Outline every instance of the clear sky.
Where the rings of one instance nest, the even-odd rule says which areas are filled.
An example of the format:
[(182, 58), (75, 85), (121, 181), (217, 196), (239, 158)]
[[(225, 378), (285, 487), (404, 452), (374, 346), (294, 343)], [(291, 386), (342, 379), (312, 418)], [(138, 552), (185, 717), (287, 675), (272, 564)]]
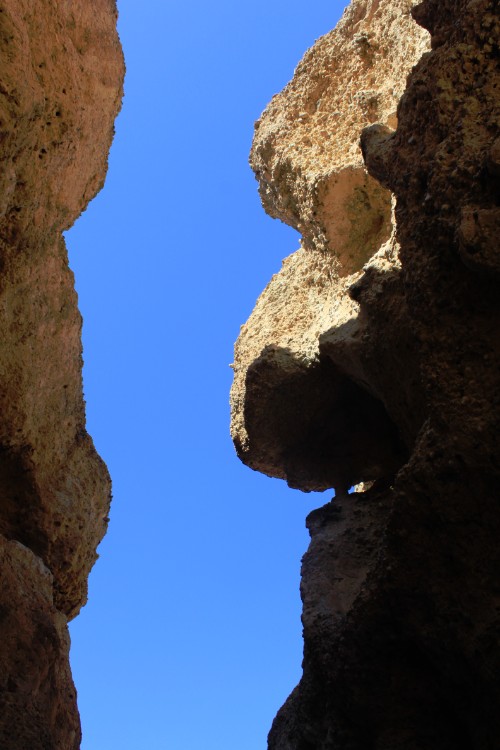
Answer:
[(83, 750), (261, 750), (275, 713), (300, 678), (302, 650), (299, 587), (300, 559), (309, 541), (303, 522), (308, 512), (330, 498), (289, 490), (284, 483), (261, 476), (239, 464), (229, 437), (229, 394), (233, 343), (263, 288), (286, 256), (298, 248), (298, 234), (266, 216), (258, 199), (257, 186), (247, 162), (254, 122), (274, 93), (286, 84), (307, 47), (336, 24), (345, 3), (322, 0), (252, 0), (179, 3), (165, 0), (119, 0), (119, 27), (127, 63), (124, 107), (118, 120), (106, 187), (68, 234), (67, 241), (84, 320), (84, 377), (89, 431), (110, 470), (114, 485), (110, 527), (90, 580), (90, 601), (72, 625), (72, 662), (84, 732)]

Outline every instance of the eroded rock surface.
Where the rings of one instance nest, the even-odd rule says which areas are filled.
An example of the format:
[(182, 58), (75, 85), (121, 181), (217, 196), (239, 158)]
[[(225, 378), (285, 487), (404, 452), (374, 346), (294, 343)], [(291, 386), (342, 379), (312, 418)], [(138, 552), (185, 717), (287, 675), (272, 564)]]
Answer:
[(358, 134), (367, 123), (382, 122), (394, 126), (397, 102), (403, 91), (407, 74), (427, 45), (427, 35), (414, 24), (410, 15), (411, 0), (393, 0), (389, 3), (378, 0), (359, 0), (348, 7), (335, 30), (318, 40), (301, 61), (292, 80), (280, 95), (275, 96), (258, 122), (251, 154), (251, 163), (258, 179), (261, 198), (268, 213), (295, 227), (302, 235), (303, 245), (309, 249), (327, 250), (337, 258), (336, 271), (342, 275), (359, 269), (391, 234), (391, 201), (389, 193), (367, 174), (359, 151)]
[(69, 639), (66, 617), (53, 606), (53, 577), (37, 555), (17, 541), (9, 541), (0, 537), (0, 561), (2, 574), (0, 581), (0, 627), (2, 635), (0, 685), (0, 735), (3, 749), (13, 748), (78, 748), (80, 739), (80, 724), (76, 704), (76, 694), (69, 667)]
[[(302, 232), (302, 248), (288, 258), (262, 294), (235, 347), (231, 431), (238, 453), (245, 463), (269, 475), (287, 479), (290, 485), (305, 490), (322, 490), (332, 486), (343, 491), (354, 484), (394, 474), (405, 457), (421, 418), (415, 415), (419, 391), (401, 382), (400, 387), (387, 388), (387, 369), (400, 368), (411, 347), (402, 296), (397, 249), (392, 226), (391, 193), (365, 172), (358, 138), (363, 127), (377, 120), (395, 125), (397, 102), (403, 91), (407, 74), (428, 46), (428, 35), (411, 20), (409, 0), (386, 2), (358, 0), (348, 7), (336, 29), (320, 39), (302, 60), (291, 83), (271, 103), (257, 123), (251, 158), (265, 209)], [(370, 274), (370, 305), (377, 307), (378, 324), (365, 316), (349, 291), (370, 258), (370, 267), (359, 284)], [(389, 360), (383, 372), (369, 351), (383, 347)], [(393, 411), (405, 410), (403, 429), (395, 430)], [(379, 323), (384, 317), (391, 321), (381, 337)]]
[(115, 0), (76, 0), (70, 3), (47, 0), (5, 0), (0, 5), (0, 263), (0, 540), (2, 551), (2, 583), (0, 595), (1, 672), (0, 703), (0, 747), (28, 749), (79, 748), (80, 732), (75, 695), (68, 664), (67, 619), (75, 616), (86, 600), (87, 578), (96, 557), (96, 548), (105, 533), (110, 499), (110, 478), (86, 431), (81, 372), (81, 321), (62, 232), (70, 227), (103, 184), (115, 118), (121, 102), (124, 65), (116, 28)]
[[(342, 495), (307, 518), (312, 541), (302, 568), (304, 647), (303, 678), (275, 719), (269, 738), (270, 750), (495, 750), (500, 736), (500, 613), (499, 608), (500, 458), (497, 445), (500, 426), (500, 301), (498, 295), (500, 72), (499, 66), (500, 10), (495, 0), (426, 0), (411, 10), (417, 22), (431, 33), (431, 48), (410, 73), (395, 119), (375, 114), (362, 136), (363, 153), (370, 176), (395, 197), (394, 232), (359, 272), (335, 239), (335, 230), (317, 232), (318, 218), (300, 207), (317, 202), (314, 177), (308, 181), (310, 162), (291, 168), (289, 141), (279, 142), (280, 123), (293, 103), (299, 79), (309, 77), (302, 64), (292, 82), (264, 115), (269, 133), (276, 124), (273, 149), (264, 150), (257, 169), (265, 207), (303, 232), (303, 248), (288, 260), (261, 297), (236, 346), (233, 433), (239, 456), (252, 466), (303, 489), (335, 487)], [(353, 2), (342, 20), (366, 18), (372, 36), (403, 4), (383, 0), (373, 3)], [(324, 138), (335, 141), (335, 128), (306, 130), (301, 122), (296, 129), (320, 150)], [(364, 490), (346, 496), (347, 486), (367, 481)], [(348, 164), (352, 154), (341, 135), (339, 142)], [(351, 138), (358, 141), (363, 123), (354, 122)], [(257, 130), (254, 153), (261, 153), (261, 126)], [(335, 209), (346, 216), (343, 198)], [(361, 243), (360, 266), (365, 260), (365, 243)], [(313, 74), (304, 88), (318, 84)]]

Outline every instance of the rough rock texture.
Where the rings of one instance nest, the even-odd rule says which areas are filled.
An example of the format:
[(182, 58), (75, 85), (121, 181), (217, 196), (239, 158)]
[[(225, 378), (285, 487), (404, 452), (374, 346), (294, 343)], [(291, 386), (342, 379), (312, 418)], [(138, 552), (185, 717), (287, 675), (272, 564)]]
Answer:
[(359, 149), (359, 132), (367, 123), (382, 122), (394, 126), (397, 102), (404, 89), (406, 75), (425, 49), (428, 35), (415, 25), (410, 15), (411, 0), (393, 0), (389, 3), (378, 0), (359, 0), (348, 7), (335, 30), (321, 38), (306, 54), (296, 70), (294, 78), (281, 94), (275, 96), (257, 124), (250, 161), (260, 184), (260, 194), (266, 211), (301, 231), (304, 246), (309, 249), (328, 250), (338, 256), (337, 273), (344, 274), (359, 269), (391, 233), (391, 195), (366, 173)]
[(7, 750), (11, 748), (79, 748), (80, 726), (76, 703), (76, 694), (69, 667), (69, 640), (66, 617), (53, 606), (53, 577), (37, 555), (16, 541), (8, 541), (1, 536), (0, 543), (1, 578), (0, 583), (0, 627), (2, 636), (0, 684), (0, 728), (1, 746)]
[(60, 748), (66, 750), (79, 747), (80, 733), (75, 694), (68, 665), (67, 619), (75, 616), (86, 600), (87, 576), (96, 558), (96, 548), (106, 530), (111, 480), (85, 429), (85, 413), (82, 392), (81, 320), (62, 232), (69, 228), (103, 184), (115, 118), (121, 102), (124, 65), (116, 28), (115, 0), (3, 0), (0, 4), (0, 462), (0, 546), (2, 558), (2, 583), (0, 587), (0, 747), (5, 748)]
[[(271, 103), (257, 123), (251, 158), (266, 211), (295, 226), (302, 234), (302, 249), (287, 258), (260, 298), (235, 347), (231, 431), (239, 456), (250, 466), (269, 475), (286, 478), (290, 485), (306, 490), (345, 489), (358, 482), (372, 480), (397, 471), (419, 424), (413, 411), (419, 395), (417, 389), (403, 384), (385, 399), (388, 374), (369, 358), (367, 350), (375, 346), (373, 324), (346, 293), (371, 255), (371, 273), (379, 297), (386, 297), (381, 287), (390, 286), (392, 290), (378, 318), (392, 317), (394, 324), (385, 334), (383, 345), (394, 369), (402, 366), (410, 346), (405, 306), (395, 299), (399, 268), (391, 218), (391, 193), (365, 172), (359, 144), (360, 129), (376, 120), (394, 125), (397, 103), (404, 89), (407, 73), (428, 46), (428, 36), (410, 17), (411, 0), (357, 0), (348, 7), (336, 29), (319, 40), (299, 64), (293, 80)], [(405, 409), (404, 428), (397, 435), (391, 422), (391, 411)], [(329, 460), (333, 452), (339, 457), (335, 463)]]
[[(398, 109), (398, 129), (388, 120), (363, 130), (362, 147), (369, 174), (395, 196), (396, 233), (362, 270), (330, 290), (328, 275), (335, 277), (337, 262), (344, 263), (344, 274), (353, 269), (328, 238), (319, 265), (309, 240), (264, 292), (237, 345), (233, 433), (240, 456), (251, 465), (303, 489), (335, 487), (342, 497), (310, 514), (307, 522), (312, 541), (302, 568), (304, 644), (303, 678), (275, 719), (269, 738), (270, 750), (496, 750), (500, 733), (500, 552), (500, 458), (497, 445), (500, 425), (500, 299), (498, 295), (500, 205), (500, 9), (496, 0), (426, 0), (412, 10), (416, 21), (431, 32), (432, 48), (411, 72)], [(343, 21), (375, 9), (370, 21), (373, 29), (400, 3), (353, 2)], [(277, 204), (295, 182), (268, 172), (264, 200)], [(348, 497), (344, 489), (360, 480), (368, 484)], [(280, 96), (294, 98), (294, 82)], [(321, 141), (321, 133), (311, 128), (311, 140)], [(302, 264), (302, 272), (291, 273), (293, 263)], [(277, 103), (271, 120), (279, 120)], [(280, 144), (272, 159), (280, 161)], [(317, 230), (305, 228), (308, 238)]]

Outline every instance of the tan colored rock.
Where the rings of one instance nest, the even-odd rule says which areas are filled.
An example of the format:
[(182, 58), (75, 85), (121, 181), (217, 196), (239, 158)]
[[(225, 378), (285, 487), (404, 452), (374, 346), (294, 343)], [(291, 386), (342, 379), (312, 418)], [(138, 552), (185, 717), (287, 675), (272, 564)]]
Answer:
[[(376, 120), (395, 124), (397, 103), (412, 65), (427, 47), (429, 36), (410, 19), (411, 1), (386, 2), (356, 0), (346, 10), (336, 29), (320, 39), (302, 59), (290, 84), (274, 98), (257, 123), (250, 161), (258, 179), (265, 210), (302, 232), (302, 248), (286, 259), (260, 298), (235, 347), (231, 432), (240, 458), (255, 469), (287, 480), (290, 485), (304, 490), (345, 489), (361, 481), (370, 481), (395, 472), (415, 427), (411, 413), (416, 401), (400, 393), (384, 397), (361, 346), (352, 346), (353, 336), (360, 344), (371, 336), (364, 322), (359, 320), (359, 306), (349, 295), (350, 286), (359, 279), (361, 267), (370, 259), (371, 274), (380, 275), (378, 297), (383, 297), (389, 275), (393, 286), (398, 273), (397, 249), (392, 233), (391, 194), (366, 173), (358, 143), (362, 127)], [(400, 435), (391, 426), (391, 410), (400, 409), (402, 400), (408, 413)], [(361, 460), (355, 446), (361, 442), (366, 447)], [(397, 367), (397, 348), (388, 345), (393, 360)], [(361, 420), (357, 403), (361, 397), (365, 405)], [(308, 378), (315, 384), (313, 388), (303, 387)], [(312, 446), (306, 457), (302, 445)]]
[(0, 468), (4, 499), (0, 522), (0, 532), (8, 538), (18, 539), (39, 554), (54, 575), (57, 607), (72, 617), (86, 600), (86, 579), (96, 557), (95, 548), (105, 532), (110, 492), (109, 477), (86, 432), (81, 373), (81, 321), (62, 232), (70, 226), (103, 184), (115, 117), (122, 99), (123, 59), (116, 31), (116, 9), (114, 0), (55, 3), (48, 0), (3, 2), (0, 18), (0, 132), (1, 194), (0, 242), (2, 277), (0, 292), (0, 448)]
[(103, 184), (114, 121), (121, 103), (124, 63), (116, 28), (117, 11), (114, 0), (76, 0), (67, 3), (50, 0), (5, 0), (0, 9), (0, 413), (0, 544), (2, 564), (0, 594), (0, 746), (10, 750), (72, 750), (79, 746), (80, 734), (75, 692), (69, 671), (67, 622), (86, 601), (88, 574), (97, 556), (96, 549), (106, 530), (111, 488), (108, 472), (85, 429), (85, 410), (82, 391), (81, 319), (62, 233), (69, 228)]

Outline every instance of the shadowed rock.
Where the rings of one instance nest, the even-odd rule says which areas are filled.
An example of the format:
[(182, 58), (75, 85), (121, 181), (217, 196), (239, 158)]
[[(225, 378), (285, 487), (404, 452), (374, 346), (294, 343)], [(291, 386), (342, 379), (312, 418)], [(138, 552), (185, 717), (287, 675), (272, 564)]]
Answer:
[[(311, 543), (302, 565), (304, 645), (303, 677), (274, 720), (269, 737), (269, 750), (496, 750), (500, 733), (500, 621), (498, 612), (500, 457), (497, 450), (500, 427), (500, 308), (498, 282), (500, 74), (498, 63), (500, 12), (494, 0), (426, 0), (412, 10), (416, 19), (431, 32), (431, 48), (410, 73), (395, 119), (378, 115), (351, 121), (353, 142), (359, 138), (369, 175), (394, 195), (394, 233), (380, 248), (382, 236), (373, 234), (373, 254), (367, 264), (362, 241), (358, 267), (322, 227), (334, 213), (314, 212), (318, 194), (310, 155), (338, 139), (339, 171), (352, 155), (330, 118), (320, 131), (311, 113), (293, 128), (297, 97), (304, 91), (326, 91), (321, 107), (336, 96), (321, 80), (332, 67), (319, 74), (311, 61), (329, 44), (323, 40), (304, 59), (293, 81), (264, 113), (264, 140), (258, 128), (254, 150), (265, 208), (303, 232), (303, 248), (284, 263), (259, 300), (236, 345), (233, 396), (233, 435), (243, 461), (303, 489), (339, 487), (343, 495), (307, 517)], [(410, 3), (353, 1), (334, 35), (345, 60), (353, 60), (353, 82), (361, 65), (352, 48), (357, 43), (366, 70), (378, 50), (372, 40), (401, 30), (400, 43), (410, 27)], [(382, 93), (395, 78), (404, 84), (406, 58), (388, 70), (381, 65), (373, 75)], [(347, 497), (344, 482), (377, 479), (374, 485)], [(299, 133), (307, 153), (290, 145)], [(348, 218), (350, 207), (341, 201), (336, 210)]]

